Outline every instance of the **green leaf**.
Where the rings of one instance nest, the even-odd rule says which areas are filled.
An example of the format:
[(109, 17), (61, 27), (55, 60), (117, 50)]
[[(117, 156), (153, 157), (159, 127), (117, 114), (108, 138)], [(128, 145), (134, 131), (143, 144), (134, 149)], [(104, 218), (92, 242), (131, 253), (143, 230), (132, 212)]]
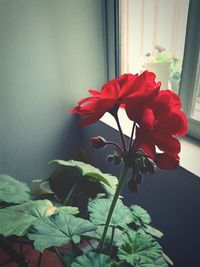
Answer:
[(149, 234), (158, 238), (161, 238), (163, 235), (164, 234), (160, 231), (149, 225), (145, 225), (143, 228), (144, 231)]
[(47, 217), (55, 213), (56, 209), (49, 200), (40, 200), (36, 201), (30, 201), (20, 205), (12, 206), (1, 209), (0, 210), (0, 234), (4, 234), (2, 235), (7, 236), (14, 235), (21, 236), (26, 234), (30, 226), (37, 221), (42, 218)]
[(129, 231), (128, 233), (124, 233), (121, 238), (117, 245), (119, 246), (118, 249), (118, 256), (120, 260), (124, 260), (125, 261), (133, 266), (144, 267), (154, 267), (152, 266), (166, 267), (168, 266), (164, 259), (163, 258), (163, 253), (162, 249), (158, 243), (150, 236), (141, 231), (142, 232), (138, 231), (137, 232), (133, 231)]
[(34, 194), (39, 195), (44, 195), (49, 194), (54, 195), (55, 193), (51, 190), (50, 186), (49, 181), (43, 180), (45, 181), (41, 181), (34, 191)]
[(166, 262), (172, 266), (174, 265), (171, 259), (163, 252), (163, 254), (162, 254), (164, 259), (165, 259)]
[(70, 215), (74, 215), (79, 214), (79, 209), (77, 207), (67, 206), (60, 206), (62, 207), (57, 207), (57, 212), (64, 211), (62, 212), (66, 212), (66, 214)]
[[(104, 228), (104, 226), (97, 226), (97, 229), (93, 231), (86, 233), (83, 235), (89, 237), (93, 239), (99, 240), (103, 237), (102, 236)], [(117, 243), (121, 236), (123, 232), (120, 229), (116, 228), (114, 233), (114, 237), (113, 242), (116, 243)], [(107, 233), (105, 242), (106, 244), (110, 244), (112, 233), (112, 227), (109, 227)]]
[(110, 260), (108, 256), (103, 254), (98, 254), (93, 252), (89, 252), (89, 253), (83, 255), (76, 258), (73, 262), (71, 266), (72, 267), (91, 267), (110, 267)]
[(157, 261), (156, 259), (152, 265), (151, 263), (145, 264), (141, 263), (141, 264), (136, 266), (141, 267), (168, 267), (168, 265), (165, 261), (163, 257), (158, 258)]
[(116, 262), (115, 260), (111, 260), (111, 267), (123, 267), (123, 262)]
[(71, 250), (67, 250), (65, 256), (64, 254), (63, 260), (66, 265), (67, 266), (71, 266), (72, 262), (74, 261), (77, 256), (75, 252), (76, 251)]
[(151, 222), (150, 214), (149, 216), (148, 212), (139, 206), (137, 205), (132, 205), (130, 208), (131, 211), (134, 219), (133, 220), (135, 224), (141, 228), (147, 233), (153, 236), (160, 238), (163, 236), (163, 233), (148, 224)]
[(18, 204), (29, 201), (31, 198), (31, 194), (30, 190), (26, 184), (19, 181), (6, 174), (0, 174), (0, 202), (3, 201), (7, 202), (8, 203), (13, 203)]
[(132, 205), (130, 208), (132, 215), (133, 213), (134, 221), (135, 223), (140, 226), (142, 224), (149, 224), (151, 222), (151, 218), (147, 211), (145, 210), (141, 207), (137, 205)]
[(79, 235), (76, 235), (72, 236), (72, 241), (76, 244), (78, 244), (79, 243), (81, 239)]
[(48, 218), (43, 219), (34, 224), (29, 233), (28, 236), (31, 240), (34, 240), (34, 244), (36, 249), (42, 252), (46, 248), (53, 246), (60, 246), (66, 244), (73, 239), (78, 240), (77, 236), (79, 236), (87, 232), (95, 230), (96, 228), (90, 221), (83, 219), (74, 217), (73, 215), (67, 215), (64, 211), (60, 211), (60, 212)]
[(95, 181), (98, 181), (114, 189), (116, 189), (116, 188), (118, 181), (117, 177), (111, 175), (106, 173), (102, 173), (99, 169), (89, 164), (79, 161), (71, 160), (67, 161), (61, 160), (52, 160), (54, 161), (50, 161), (49, 164), (56, 163), (60, 165), (68, 167), (72, 167), (78, 170), (82, 176), (86, 176), (85, 177)]
[[(88, 204), (88, 209), (90, 213), (90, 218), (92, 222), (96, 225), (105, 225), (108, 213), (111, 205), (112, 199), (108, 199), (96, 199)], [(110, 226), (118, 227), (119, 226), (124, 227), (128, 224), (133, 221), (133, 218), (129, 208), (124, 205), (121, 200), (118, 200), (115, 207), (110, 223)]]

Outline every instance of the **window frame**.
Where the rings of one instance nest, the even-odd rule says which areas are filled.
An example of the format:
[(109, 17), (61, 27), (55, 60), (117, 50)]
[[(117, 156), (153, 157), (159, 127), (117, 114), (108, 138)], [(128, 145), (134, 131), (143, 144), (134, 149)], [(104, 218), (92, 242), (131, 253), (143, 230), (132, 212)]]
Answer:
[(106, 68), (107, 70), (107, 81), (111, 80), (111, 79), (119, 77), (120, 65), (120, 47), (119, 32), (120, 34), (119, 25), (119, 0), (102, 0), (103, 8), (103, 18), (105, 37), (105, 49), (107, 64)]
[(199, 77), (198, 76), (198, 69), (200, 72), (200, 58), (199, 54), (200, 48), (200, 2), (197, 0), (190, 0), (189, 8), (187, 25), (185, 43), (182, 71), (180, 87), (179, 94), (181, 98), (182, 102), (182, 106), (184, 111), (188, 117), (188, 133), (187, 135), (200, 141), (200, 121), (196, 120), (191, 114), (193, 106), (192, 104), (195, 94), (195, 92)]

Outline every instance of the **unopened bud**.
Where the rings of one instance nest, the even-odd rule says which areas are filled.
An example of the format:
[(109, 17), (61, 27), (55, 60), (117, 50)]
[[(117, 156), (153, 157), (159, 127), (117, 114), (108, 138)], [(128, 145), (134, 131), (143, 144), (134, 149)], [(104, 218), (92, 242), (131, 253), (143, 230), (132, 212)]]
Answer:
[(146, 165), (146, 169), (149, 174), (154, 174), (155, 173), (157, 169), (157, 165), (156, 164), (152, 159), (148, 158), (147, 157), (145, 161)]
[(114, 163), (116, 164), (120, 164), (122, 160), (120, 157), (116, 156), (114, 158)]
[(135, 180), (136, 179), (131, 178), (130, 180), (129, 178), (128, 185), (128, 189), (132, 192), (138, 192), (138, 185)]
[(141, 184), (143, 180), (142, 176), (140, 176), (142, 175), (138, 173), (134, 175), (134, 178), (137, 184)]
[(107, 144), (106, 140), (102, 137), (100, 136), (96, 136), (98, 137), (94, 137), (90, 138), (90, 140), (92, 144), (93, 147), (97, 149), (99, 149), (105, 147)]
[(110, 162), (112, 162), (114, 159), (114, 155), (108, 155), (107, 157), (107, 161)]

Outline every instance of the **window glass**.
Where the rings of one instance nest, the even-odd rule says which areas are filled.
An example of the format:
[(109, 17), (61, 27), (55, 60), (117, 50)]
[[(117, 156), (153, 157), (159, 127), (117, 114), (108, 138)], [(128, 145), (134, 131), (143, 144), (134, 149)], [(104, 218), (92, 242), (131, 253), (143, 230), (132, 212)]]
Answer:
[(187, 18), (189, 4), (189, 0), (120, 0), (120, 14), (121, 44), (121, 73), (125, 73), (129, 72), (133, 73), (140, 72), (147, 69), (156, 73), (157, 77), (162, 83), (161, 89), (170, 89), (178, 93), (180, 81), (183, 56), (184, 49)]

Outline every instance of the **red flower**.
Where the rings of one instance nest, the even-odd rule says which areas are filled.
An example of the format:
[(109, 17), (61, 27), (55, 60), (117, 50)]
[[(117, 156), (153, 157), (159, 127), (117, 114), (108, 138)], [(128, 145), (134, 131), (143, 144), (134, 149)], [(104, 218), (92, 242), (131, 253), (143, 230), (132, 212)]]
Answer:
[(152, 72), (144, 71), (140, 76), (131, 74), (125, 74), (121, 76), (117, 79), (114, 79), (105, 84), (102, 88), (101, 92), (99, 91), (89, 90), (89, 93), (93, 96), (82, 99), (75, 108), (70, 111), (77, 114), (83, 116), (87, 116), (81, 121), (80, 125), (85, 126), (94, 123), (102, 117), (106, 112), (110, 110), (116, 105), (122, 105), (127, 103), (131, 99), (136, 99), (140, 96), (144, 95), (145, 96), (152, 96), (157, 94), (159, 90), (160, 83), (155, 83), (155, 74), (151, 73)]
[[(133, 106), (131, 100), (126, 106), (126, 110), (128, 117), (138, 123), (139, 127), (137, 128), (135, 146), (143, 148), (146, 153), (157, 163), (158, 167), (165, 169), (172, 169), (176, 167), (179, 163), (179, 159), (178, 154), (180, 151), (180, 144), (177, 138), (177, 135), (183, 136), (187, 131), (187, 119), (185, 115), (181, 110), (181, 106), (180, 99), (176, 94), (169, 90), (164, 90), (159, 92), (157, 96), (153, 100), (149, 97), (144, 97), (142, 96), (137, 99)], [(156, 154), (156, 146), (160, 150), (165, 153)]]

